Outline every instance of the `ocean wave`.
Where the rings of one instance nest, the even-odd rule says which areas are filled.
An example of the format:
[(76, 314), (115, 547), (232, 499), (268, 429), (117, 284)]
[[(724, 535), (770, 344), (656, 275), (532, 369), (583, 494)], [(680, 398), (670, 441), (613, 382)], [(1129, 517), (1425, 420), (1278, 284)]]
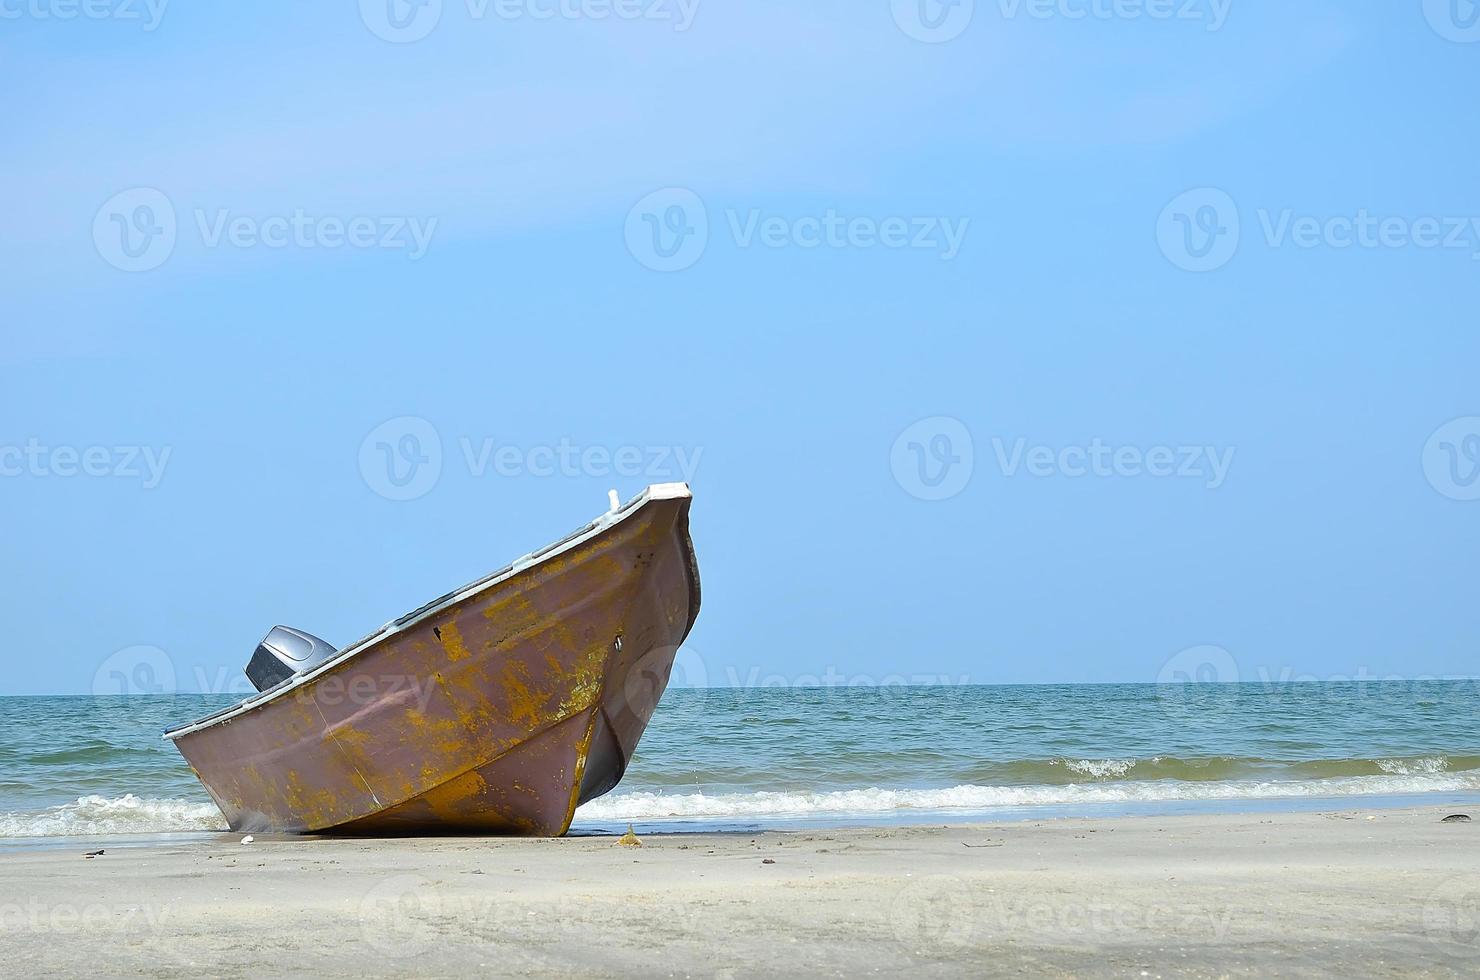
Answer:
[(1297, 761), (1258, 757), (1230, 756), (1181, 757), (1173, 756), (1084, 758), (1062, 757), (979, 763), (959, 771), (954, 778), (975, 785), (1067, 785), (1086, 781), (1111, 782), (1129, 779), (1213, 782), (1253, 779), (1319, 779), (1374, 775), (1419, 775), (1480, 770), (1480, 755), (1433, 755), (1402, 758), (1340, 758)]
[(1323, 779), (1252, 780), (1220, 782), (1130, 781), (1117, 783), (1050, 786), (997, 786), (965, 785), (935, 789), (869, 789), (806, 793), (801, 792), (705, 793), (670, 794), (639, 791), (608, 795), (580, 807), (577, 819), (605, 821), (674, 818), (695, 818), (852, 816), (909, 812), (971, 812), (1025, 806), (1167, 802), (1411, 794), (1441, 791), (1480, 792), (1480, 773), (1453, 774), (1357, 776)]
[(129, 794), (119, 798), (108, 798), (96, 795), (82, 797), (71, 803), (33, 812), (15, 811), (0, 813), (0, 838), (90, 836), (227, 830), (226, 822), (220, 812), (213, 804), (181, 799), (146, 799)]
[[(1480, 768), (1451, 772), (1449, 760), (1439, 757), (1372, 761), (1387, 764), (1380, 775), (1361, 774), (1332, 777), (1224, 780), (1115, 779), (1152, 760), (1062, 760), (1062, 767), (1091, 778), (1085, 781), (1053, 785), (993, 785), (963, 784), (946, 788), (869, 788), (826, 791), (679, 792), (625, 791), (599, 798), (577, 809), (578, 821), (659, 820), (669, 818), (697, 820), (879, 816), (918, 813), (962, 814), (1022, 807), (1417, 794), (1432, 792), (1480, 792)], [(0, 838), (93, 836), (226, 831), (225, 819), (214, 805), (190, 799), (144, 798), (131, 794), (122, 797), (84, 796), (71, 803), (42, 810), (0, 812)]]
[(1376, 765), (1385, 773), (1397, 775), (1434, 774), (1446, 772), (1450, 770), (1450, 760), (1443, 756), (1434, 756), (1414, 759), (1383, 759), (1375, 760)]
[[(1125, 777), (1141, 760), (1129, 759), (1066, 759), (1064, 760), (1050, 760), (1050, 765), (1061, 764), (1071, 771), (1097, 779), (1116, 778)], [(1160, 758), (1152, 758), (1149, 762), (1153, 764), (1160, 762)]]

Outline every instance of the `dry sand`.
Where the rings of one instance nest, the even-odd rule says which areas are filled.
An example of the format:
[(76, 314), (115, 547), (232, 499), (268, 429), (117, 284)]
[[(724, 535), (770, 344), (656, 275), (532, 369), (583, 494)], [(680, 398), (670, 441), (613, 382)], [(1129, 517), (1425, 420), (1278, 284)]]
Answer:
[(1336, 973), (1358, 976), (1480, 976), (1480, 823), (1440, 823), (1446, 811), (1425, 809), (1315, 814), (1176, 816), (730, 835), (646, 835), (640, 848), (619, 846), (613, 837), (524, 840), (451, 839), (385, 840), (260, 839), (244, 846), (234, 836), (190, 843), (117, 848), (89, 861), (80, 847), (0, 853), (0, 972), (16, 977), (50, 975), (228, 976), (511, 975), (562, 976), (994, 975), (1245, 976)]

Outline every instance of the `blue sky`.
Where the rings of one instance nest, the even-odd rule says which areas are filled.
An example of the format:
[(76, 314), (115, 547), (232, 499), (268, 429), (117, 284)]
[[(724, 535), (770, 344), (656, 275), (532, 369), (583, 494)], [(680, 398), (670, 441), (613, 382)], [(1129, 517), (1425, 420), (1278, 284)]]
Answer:
[[(223, 5), (105, 1), (70, 19), (68, 0), (6, 0), (0, 32), (6, 228), (0, 247), (0, 504), (8, 664), (0, 694), (107, 691), (116, 674), (233, 691), (253, 643), (279, 621), (343, 642), (563, 534), (650, 482), (690, 476), (706, 604), (682, 664), (687, 681), (717, 684), (950, 678), (978, 683), (1149, 681), (1185, 673), (1231, 678), (1474, 675), (1480, 647), (1473, 597), (1480, 565), (1480, 197), (1475, 90), (1480, 28), (1465, 0), (982, 2), (626, 2), (617, 18), (601, 0), (539, 0)], [(406, 488), (388, 480), (380, 442), (428, 460)]]

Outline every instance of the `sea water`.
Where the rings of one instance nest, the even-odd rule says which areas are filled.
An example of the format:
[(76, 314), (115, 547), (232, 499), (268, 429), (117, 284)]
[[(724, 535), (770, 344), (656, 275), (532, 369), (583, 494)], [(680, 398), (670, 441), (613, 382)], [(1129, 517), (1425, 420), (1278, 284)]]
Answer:
[[(750, 688), (667, 691), (619, 788), (577, 810), (575, 831), (625, 827), (685, 830), (928, 822), (1209, 809), (1244, 810), (1480, 801), (1480, 680), (1391, 682), (1108, 685)], [(206, 832), (225, 830), (222, 817), (161, 731), (231, 704), (230, 696), (173, 696), (0, 698), (0, 839)]]

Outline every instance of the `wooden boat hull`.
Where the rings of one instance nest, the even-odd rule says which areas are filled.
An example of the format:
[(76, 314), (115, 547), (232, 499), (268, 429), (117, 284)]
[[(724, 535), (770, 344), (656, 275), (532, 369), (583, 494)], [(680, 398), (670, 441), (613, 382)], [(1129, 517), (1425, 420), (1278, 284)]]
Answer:
[(322, 665), (223, 712), (168, 734), (235, 830), (383, 834), (466, 832), (558, 836), (568, 830), (576, 807), (616, 786), (666, 685), (674, 656), (699, 613), (699, 580), (688, 528), (690, 496), (686, 486), (657, 485), (575, 535), (390, 624)]

